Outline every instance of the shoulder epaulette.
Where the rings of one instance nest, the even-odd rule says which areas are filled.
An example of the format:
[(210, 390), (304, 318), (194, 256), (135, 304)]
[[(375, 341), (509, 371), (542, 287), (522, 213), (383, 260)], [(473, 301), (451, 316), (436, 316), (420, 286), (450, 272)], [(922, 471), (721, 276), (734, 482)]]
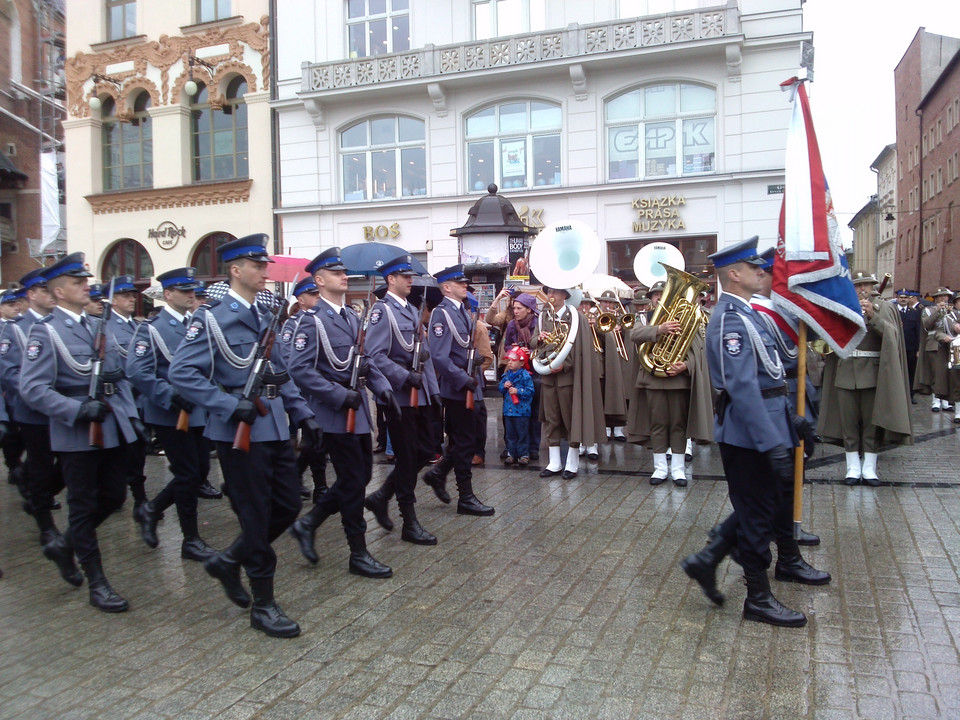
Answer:
[(144, 319), (143, 323), (151, 324), (153, 323), (159, 318), (159, 314), (158, 314), (151, 317)]
[(42, 323), (46, 323), (53, 319), (53, 315), (51, 314), (43, 317), (37, 320), (35, 324)]
[(201, 304), (201, 308), (210, 309), (218, 305), (222, 302), (216, 299), (212, 299), (202, 305)]

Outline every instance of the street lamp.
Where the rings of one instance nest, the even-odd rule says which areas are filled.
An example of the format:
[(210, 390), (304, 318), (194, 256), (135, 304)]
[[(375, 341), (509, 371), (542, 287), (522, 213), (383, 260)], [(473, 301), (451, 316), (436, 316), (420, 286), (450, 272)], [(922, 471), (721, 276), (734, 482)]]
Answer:
[[(115, 78), (108, 76), (94, 73), (91, 77), (95, 85), (100, 82), (108, 82), (114, 85), (119, 91), (121, 88), (121, 81)], [(94, 95), (88, 102), (90, 109), (95, 111), (100, 110), (102, 106), (102, 102), (98, 96)]]
[(193, 97), (198, 93), (198, 85), (193, 78), (193, 69), (194, 65), (199, 65), (211, 71), (215, 69), (214, 65), (206, 61), (191, 54), (188, 57), (188, 64), (189, 68), (188, 73), (189, 77), (188, 81), (184, 84), (184, 90), (188, 96)]

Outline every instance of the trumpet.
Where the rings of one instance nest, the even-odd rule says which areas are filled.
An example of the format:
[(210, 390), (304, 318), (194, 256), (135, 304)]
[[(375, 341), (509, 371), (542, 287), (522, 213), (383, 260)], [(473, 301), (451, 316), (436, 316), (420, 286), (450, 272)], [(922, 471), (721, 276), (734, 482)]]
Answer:
[(594, 302), (595, 306), (590, 308), (587, 312), (588, 318), (592, 318), (595, 322), (589, 323), (591, 331), (594, 351), (603, 356), (605, 351), (598, 334), (598, 326), (599, 318), (602, 314), (599, 305), (596, 300), (587, 294), (590, 300)]
[[(632, 328), (635, 322), (635, 316), (627, 313), (619, 299), (620, 311), (615, 313), (599, 311), (599, 303), (591, 297), (596, 304), (599, 313), (596, 317), (595, 326), (595, 336), (598, 329), (601, 333), (613, 333), (617, 348), (618, 355), (625, 361), (629, 359), (627, 350), (620, 327), (628, 329)], [(598, 341), (594, 341), (596, 346)]]

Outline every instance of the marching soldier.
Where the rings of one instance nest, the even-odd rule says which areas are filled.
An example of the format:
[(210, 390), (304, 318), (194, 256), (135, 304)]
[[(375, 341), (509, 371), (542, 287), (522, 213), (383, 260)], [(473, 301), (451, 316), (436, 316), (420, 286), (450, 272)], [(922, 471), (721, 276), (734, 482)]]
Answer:
[(616, 294), (608, 289), (602, 293), (598, 299), (602, 311), (618, 318), (614, 330), (601, 334), (604, 350), (601, 360), (602, 370), (602, 389), (607, 438), (619, 442), (625, 442), (626, 408), (629, 385), (624, 385), (625, 372), (624, 367), (629, 365), (629, 351), (626, 358), (620, 356), (616, 333), (620, 333), (622, 339), (624, 331), (619, 320), (620, 307)]
[(484, 516), (494, 515), (495, 509), (479, 501), (474, 493), (472, 483), (472, 463), (475, 451), (473, 410), (467, 409), (466, 394), (473, 393), (475, 403), (481, 385), (480, 370), (482, 360), (477, 353), (472, 375), (467, 372), (469, 352), (474, 336), (474, 326), (465, 307), (468, 293), (468, 282), (461, 265), (454, 265), (435, 274), (443, 299), (433, 310), (427, 330), (430, 355), (437, 378), (444, 411), (444, 420), (448, 443), (442, 460), (424, 475), (424, 482), (431, 486), (439, 499), (450, 502), (445, 486), (446, 477), (450, 470), (454, 470), (458, 492), (457, 514)]
[[(135, 331), (126, 360), (126, 373), (132, 384), (142, 395), (144, 420), (153, 427), (158, 439), (166, 454), (173, 477), (153, 501), (146, 501), (135, 510), (134, 518), (140, 526), (142, 538), (149, 547), (156, 548), (159, 543), (155, 530), (164, 510), (175, 504), (182, 534), (181, 557), (185, 559), (203, 561), (217, 552), (205, 543), (198, 531), (198, 488), (204, 477), (200, 475), (209, 462), (208, 451), (202, 439), (207, 415), (194, 402), (176, 392), (168, 379), (171, 360), (185, 337), (194, 306), (195, 268), (185, 267), (166, 272), (156, 277), (162, 288), (165, 305), (157, 315), (141, 324)], [(182, 413), (187, 414), (187, 427), (178, 429)]]
[(839, 360), (834, 352), (826, 356), (818, 430), (824, 441), (843, 445), (846, 458), (845, 484), (853, 486), (861, 482), (874, 487), (880, 484), (877, 469), (879, 447), (884, 443), (912, 445), (912, 430), (909, 412), (909, 393), (906, 361), (898, 311), (889, 302), (873, 300), (872, 293), (877, 281), (872, 275), (859, 274), (852, 281), (859, 295), (867, 331), (857, 348), (846, 358)]
[(937, 339), (943, 349), (943, 353), (948, 370), (948, 400), (952, 402), (955, 411), (953, 420), (954, 424), (960, 424), (960, 350), (957, 345), (960, 334), (960, 293), (956, 293), (953, 298), (952, 308), (945, 314), (937, 333)]
[[(96, 528), (122, 504), (125, 494), (125, 444), (138, 439), (130, 419), (137, 416), (130, 389), (122, 379), (123, 372), (115, 340), (107, 333), (102, 378), (103, 391), (100, 397), (89, 397), (94, 359), (94, 344), (101, 320), (89, 317), (85, 311), (89, 301), (87, 278), (92, 275), (85, 269), (83, 253), (73, 253), (44, 271), (48, 289), (57, 305), (51, 314), (30, 328), (20, 374), (21, 396), (32, 408), (50, 418), (50, 447), (57, 455), (68, 491), (69, 529), (45, 546), (44, 554), (56, 563), (63, 579), (76, 587), (83, 583), (72, 558), (75, 552), (88, 579), (90, 604), (104, 612), (122, 612), (128, 610), (128, 602), (114, 591), (103, 572)], [(92, 444), (91, 422), (100, 424), (102, 431), (102, 448)]]
[[(301, 497), (306, 498), (313, 497), (314, 503), (327, 489), (325, 475), (327, 462), (325, 448), (321, 445), (316, 447), (309, 445), (302, 447), (297, 458), (297, 471), (301, 481)], [(289, 354), (295, 327), (303, 313), (316, 305), (319, 300), (319, 291), (312, 277), (308, 277), (299, 281), (294, 287), (292, 294), (296, 301), (295, 310), (284, 323), (278, 339), (280, 342), (279, 347), (286, 363), (289, 359)], [(315, 484), (312, 492), (302, 483), (303, 474), (309, 466)]]
[(923, 307), (919, 305), (917, 293), (905, 288), (896, 291), (897, 308), (900, 313), (908, 372), (908, 385), (910, 389), (911, 404), (917, 404), (914, 395), (914, 387), (920, 347), (924, 336), (921, 319)]
[(6, 397), (11, 409), (11, 420), (19, 426), (26, 453), (23, 464), (15, 474), (22, 479), (22, 492), (26, 498), (25, 509), (34, 517), (40, 531), (40, 543), (45, 546), (54, 540), (60, 533), (53, 520), (51, 510), (55, 497), (64, 487), (60, 464), (51, 449), (50, 422), (47, 416), (27, 403), (21, 390), (20, 378), (22, 361), (27, 345), (27, 338), (33, 325), (49, 315), (56, 306), (56, 300), (47, 286), (46, 268), (37, 268), (20, 278), (28, 306), (26, 312), (17, 319), (0, 325), (0, 376)]
[[(784, 501), (793, 484), (793, 448), (799, 443), (788, 401), (784, 373), (773, 340), (748, 301), (760, 288), (762, 260), (756, 255), (756, 237), (710, 255), (723, 290), (707, 328), (706, 348), (712, 385), (719, 396), (713, 435), (719, 446), (730, 497), (737, 519), (737, 542), (748, 591), (743, 608), (743, 618), (786, 627), (802, 627), (808, 622), (804, 614), (785, 607), (771, 593), (767, 570), (772, 560), (770, 540), (792, 538), (792, 504)], [(716, 590), (715, 571), (718, 563), (729, 551), (733, 543), (726, 537), (717, 537), (700, 553), (681, 563), (688, 575), (697, 581), (710, 599), (720, 606), (724, 597)], [(782, 576), (779, 560), (776, 575)]]
[(948, 358), (946, 347), (938, 338), (938, 334), (943, 328), (943, 321), (951, 309), (953, 293), (949, 288), (940, 287), (933, 292), (934, 304), (924, 308), (921, 315), (921, 323), (926, 335), (920, 355), (919, 365), (914, 387), (919, 393), (932, 395), (932, 412), (951, 409), (949, 398), (949, 381), (947, 363)]
[[(415, 512), (415, 488), (419, 472), (432, 456), (428, 387), (424, 378), (433, 372), (425, 346), (421, 350), (420, 371), (414, 370), (414, 354), (418, 339), (422, 337), (421, 312), (409, 300), (412, 288), (413, 269), (411, 256), (404, 255), (383, 264), (380, 271), (387, 285), (387, 291), (383, 299), (375, 303), (371, 312), (366, 347), (372, 361), (388, 380), (401, 407), (401, 416), (389, 424), (389, 433), (396, 460), (395, 466), (380, 488), (365, 499), (364, 506), (373, 512), (379, 524), (388, 531), (394, 528), (388, 512), (389, 501), (395, 492), (403, 522), (400, 539), (416, 544), (435, 545), (438, 539), (421, 527)], [(411, 391), (417, 389), (417, 403), (411, 406)]]
[[(305, 437), (318, 439), (320, 430), (295, 386), (288, 382), (280, 353), (272, 357), (256, 402), (242, 395), (250, 375), (258, 345), (269, 325), (268, 313), (259, 307), (255, 298), (267, 283), (267, 235), (255, 234), (226, 243), (217, 250), (229, 276), (229, 288), (220, 301), (210, 301), (195, 312), (167, 372), (173, 391), (207, 411), (205, 435), (214, 442), (232, 506), (240, 519), (241, 533), (227, 549), (204, 560), (204, 570), (222, 584), (229, 600), (243, 608), (250, 607), (251, 599), (240, 579), (240, 565), (246, 570), (254, 596), (250, 626), (272, 637), (295, 637), (301, 632), (298, 624), (286, 616), (274, 599), (274, 580), (277, 558), (270, 544), (295, 520), (301, 506), (288, 415), (302, 428)], [(250, 426), (249, 452), (232, 448), (239, 422)], [(261, 416), (258, 405), (267, 412)]]
[[(0, 445), (3, 453), (4, 461), (8, 469), (8, 483), (19, 486), (26, 485), (22, 478), (21, 459), (24, 449), (22, 438), (16, 423), (12, 421), (12, 401), (15, 393), (4, 389), (3, 396), (0, 400), (0, 412), (4, 413), (7, 427)], [(12, 328), (2, 329), (6, 324), (15, 322), (21, 315), (20, 311), (22, 288), (18, 290), (7, 290), (0, 294), (0, 344), (7, 332), (12, 332)], [(2, 357), (0, 357), (0, 387), (3, 387), (2, 378)]]
[[(343, 302), (348, 287), (347, 269), (341, 262), (339, 248), (333, 247), (318, 255), (305, 269), (312, 274), (320, 295), (320, 301), (302, 316), (295, 329), (289, 357), (289, 371), (324, 430), (324, 443), (336, 474), (336, 481), (317, 501), (309, 511), (292, 525), (289, 531), (306, 559), (314, 565), (319, 559), (314, 548), (315, 531), (325, 519), (338, 512), (350, 548), (349, 573), (372, 578), (390, 578), (393, 570), (375, 559), (366, 548), (366, 523), (363, 516), (364, 489), (371, 479), (373, 459), (369, 400), (363, 383), (350, 387), (363, 319)], [(390, 385), (374, 363), (361, 359), (359, 376), (364, 378), (388, 413), (398, 416), (400, 411)], [(355, 425), (351, 430), (346, 423), (351, 410), (355, 412)]]

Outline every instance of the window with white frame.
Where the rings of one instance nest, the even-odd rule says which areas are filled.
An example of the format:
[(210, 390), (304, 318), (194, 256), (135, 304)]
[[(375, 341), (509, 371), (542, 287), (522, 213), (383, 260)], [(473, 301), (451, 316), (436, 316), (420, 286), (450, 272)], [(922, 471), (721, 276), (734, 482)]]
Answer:
[(104, 99), (101, 111), (101, 133), (103, 190), (115, 190), (153, 187), (152, 152), (152, 125), (148, 110), (151, 104), (148, 92), (140, 92), (133, 102), (133, 115), (122, 119), (118, 115), (115, 101), (111, 98)]
[(539, 101), (507, 102), (488, 107), (466, 117), (467, 161), (467, 192), (484, 192), (489, 184), (495, 183), (502, 189), (511, 189), (558, 186), (562, 183), (561, 144), (562, 112), (559, 105)]
[(211, 22), (225, 19), (231, 17), (231, 0), (196, 0), (197, 15), (196, 22), (199, 23)]
[(340, 131), (340, 148), (344, 202), (352, 202), (422, 196), (426, 196), (426, 170), (425, 123), (419, 119), (402, 116), (367, 118)]
[(106, 20), (107, 40), (117, 40), (137, 35), (136, 0), (106, 0)]
[(410, 38), (409, 0), (347, 0), (347, 34), (348, 56), (352, 58), (365, 57), (410, 50)]
[(473, 0), (474, 34), (475, 39), (480, 40), (528, 32), (536, 32), (546, 29), (546, 0)]
[(710, 87), (685, 83), (647, 85), (621, 94), (605, 102), (605, 118), (608, 168), (607, 178), (612, 181), (644, 179), (708, 173), (716, 171), (716, 91)]

